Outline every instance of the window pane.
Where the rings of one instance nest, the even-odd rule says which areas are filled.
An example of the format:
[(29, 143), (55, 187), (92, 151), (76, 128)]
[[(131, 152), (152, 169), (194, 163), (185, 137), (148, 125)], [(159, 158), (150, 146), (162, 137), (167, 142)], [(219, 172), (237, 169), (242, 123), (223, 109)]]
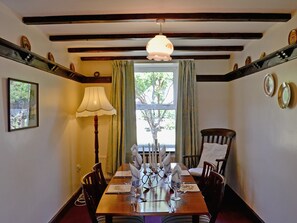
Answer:
[(173, 91), (174, 89), (173, 80), (173, 76), (174, 78), (173, 72), (135, 72), (136, 88), (136, 106), (146, 105), (157, 106), (161, 104), (174, 105), (174, 95)]
[[(137, 132), (137, 142), (140, 147), (147, 147), (148, 143), (153, 144), (155, 137), (160, 145), (166, 145), (167, 151), (174, 151), (175, 145), (175, 110), (136, 110)], [(159, 119), (161, 113), (165, 118)], [(150, 120), (146, 120), (148, 116)]]
[(146, 148), (150, 144), (155, 143), (155, 139), (161, 146), (166, 145), (167, 151), (175, 151), (175, 116), (176, 102), (175, 98), (176, 78), (176, 72), (169, 65), (167, 70), (163, 63), (162, 67), (160, 67), (156, 64), (152, 64), (151, 68), (147, 65), (138, 67), (135, 71), (136, 105), (137, 127), (137, 143), (141, 149), (143, 145)]

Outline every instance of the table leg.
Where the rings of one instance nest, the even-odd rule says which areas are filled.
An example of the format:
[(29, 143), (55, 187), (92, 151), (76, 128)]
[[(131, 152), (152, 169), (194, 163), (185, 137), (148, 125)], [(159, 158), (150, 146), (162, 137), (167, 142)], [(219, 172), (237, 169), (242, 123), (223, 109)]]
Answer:
[(160, 216), (145, 216), (144, 218), (144, 222), (147, 223), (161, 223), (162, 221), (162, 217)]
[(112, 216), (110, 215), (105, 215), (105, 217), (106, 223), (112, 223)]
[(199, 221), (199, 215), (193, 215), (192, 218), (192, 222), (194, 223), (198, 223)]

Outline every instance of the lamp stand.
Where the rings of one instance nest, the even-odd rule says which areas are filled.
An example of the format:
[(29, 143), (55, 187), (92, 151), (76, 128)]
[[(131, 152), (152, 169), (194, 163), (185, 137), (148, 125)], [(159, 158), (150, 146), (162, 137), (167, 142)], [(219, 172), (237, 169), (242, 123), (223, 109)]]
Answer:
[(99, 154), (98, 156), (99, 151), (99, 147), (98, 132), (98, 117), (96, 114), (94, 117), (94, 124), (95, 132), (94, 130), (95, 136), (95, 163), (99, 163)]

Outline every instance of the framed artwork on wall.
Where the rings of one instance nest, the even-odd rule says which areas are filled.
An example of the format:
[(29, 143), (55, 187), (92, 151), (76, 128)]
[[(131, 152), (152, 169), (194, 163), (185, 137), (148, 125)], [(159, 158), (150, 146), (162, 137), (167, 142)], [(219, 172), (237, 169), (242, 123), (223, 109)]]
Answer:
[(8, 131), (12, 131), (29, 128), (38, 127), (39, 125), (39, 87), (37, 83), (30, 82), (11, 78), (8, 78), (8, 87), (7, 85), (8, 93), (8, 123)]

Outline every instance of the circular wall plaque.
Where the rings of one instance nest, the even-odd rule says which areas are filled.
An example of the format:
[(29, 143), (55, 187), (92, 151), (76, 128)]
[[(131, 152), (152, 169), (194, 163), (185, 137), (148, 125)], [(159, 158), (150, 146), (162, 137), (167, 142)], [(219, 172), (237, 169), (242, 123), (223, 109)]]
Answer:
[(270, 74), (267, 74), (264, 78), (264, 91), (266, 95), (272, 97), (274, 93), (275, 89), (275, 81), (273, 75), (269, 73)]
[(291, 90), (289, 84), (285, 82), (283, 82), (280, 86), (278, 92), (278, 100), (279, 106), (283, 109), (288, 107), (290, 102), (291, 96)]

